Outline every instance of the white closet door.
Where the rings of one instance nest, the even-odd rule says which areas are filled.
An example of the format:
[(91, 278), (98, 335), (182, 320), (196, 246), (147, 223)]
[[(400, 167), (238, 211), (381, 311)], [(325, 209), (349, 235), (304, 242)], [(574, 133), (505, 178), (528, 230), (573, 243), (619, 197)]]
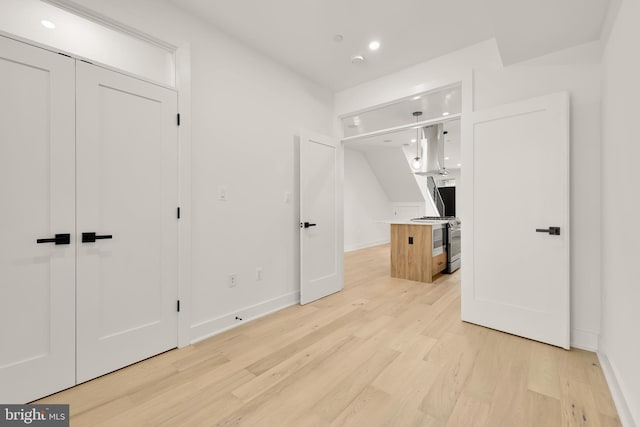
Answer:
[[(75, 246), (73, 235), (75, 226), (74, 115), (74, 61), (66, 57), (5, 38), (0, 36), (0, 198), (2, 204), (0, 214), (0, 403), (24, 403), (71, 386), (75, 384)], [(67, 245), (61, 235), (57, 244), (53, 242), (36, 244), (37, 239), (54, 238), (56, 234), (71, 234)]]
[[(177, 346), (177, 218), (178, 182), (177, 95), (174, 91), (82, 62), (77, 62), (77, 240), (78, 250), (77, 283), (77, 382), (82, 382), (162, 352)], [(96, 242), (82, 242), (90, 239), (86, 233), (97, 233)]]

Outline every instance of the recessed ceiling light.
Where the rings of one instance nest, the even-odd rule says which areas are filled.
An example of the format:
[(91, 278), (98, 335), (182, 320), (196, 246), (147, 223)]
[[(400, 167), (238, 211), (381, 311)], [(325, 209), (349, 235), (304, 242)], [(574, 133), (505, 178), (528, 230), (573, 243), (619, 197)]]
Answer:
[(413, 96), (412, 100), (418, 100), (422, 98), (423, 97), (419, 95), (414, 97)]
[(461, 167), (461, 164), (459, 163), (456, 165), (459, 167)]
[(48, 20), (41, 20), (41, 25), (48, 29), (55, 29), (56, 27), (56, 25), (52, 22)]
[(445, 160), (449, 160), (449, 157), (445, 157)]
[(369, 44), (369, 49), (373, 51), (378, 50), (380, 47), (380, 43), (377, 41), (371, 41)]
[(411, 139), (412, 144), (413, 143), (416, 143), (417, 140), (415, 139)]
[(365, 62), (365, 60), (364, 56), (360, 55), (355, 55), (351, 57), (351, 62), (355, 64), (359, 64)]
[(447, 112), (444, 112), (443, 111), (442, 116), (447, 116), (451, 113)]
[(333, 41), (338, 43), (343, 41), (344, 37), (340, 34), (335, 34), (333, 37)]

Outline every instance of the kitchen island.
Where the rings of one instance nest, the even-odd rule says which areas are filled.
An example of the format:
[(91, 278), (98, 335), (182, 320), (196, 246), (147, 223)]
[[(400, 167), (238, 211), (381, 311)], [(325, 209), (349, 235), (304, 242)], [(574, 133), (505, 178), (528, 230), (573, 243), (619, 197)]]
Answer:
[(391, 229), (391, 276), (421, 282), (432, 283), (434, 276), (444, 270), (447, 264), (447, 256), (446, 251), (433, 255), (433, 227), (440, 227), (448, 221), (434, 221), (430, 223), (408, 221), (389, 221)]

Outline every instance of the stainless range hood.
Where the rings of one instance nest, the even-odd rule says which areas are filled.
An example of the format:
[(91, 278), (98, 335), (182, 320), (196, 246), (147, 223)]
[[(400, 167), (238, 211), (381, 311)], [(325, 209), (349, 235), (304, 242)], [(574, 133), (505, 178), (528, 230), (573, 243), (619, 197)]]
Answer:
[(444, 177), (449, 174), (445, 166), (444, 159), (444, 142), (443, 123), (422, 128), (422, 142), (426, 159), (423, 167), (419, 170), (413, 172), (417, 175)]

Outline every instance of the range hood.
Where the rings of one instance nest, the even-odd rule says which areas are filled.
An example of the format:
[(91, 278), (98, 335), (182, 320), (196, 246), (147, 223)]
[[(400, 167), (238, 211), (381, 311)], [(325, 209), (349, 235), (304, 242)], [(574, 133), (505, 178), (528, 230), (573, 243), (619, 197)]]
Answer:
[(425, 158), (424, 165), (421, 169), (414, 171), (415, 175), (444, 177), (450, 173), (445, 169), (444, 156), (444, 142), (443, 123), (422, 128), (422, 151)]

